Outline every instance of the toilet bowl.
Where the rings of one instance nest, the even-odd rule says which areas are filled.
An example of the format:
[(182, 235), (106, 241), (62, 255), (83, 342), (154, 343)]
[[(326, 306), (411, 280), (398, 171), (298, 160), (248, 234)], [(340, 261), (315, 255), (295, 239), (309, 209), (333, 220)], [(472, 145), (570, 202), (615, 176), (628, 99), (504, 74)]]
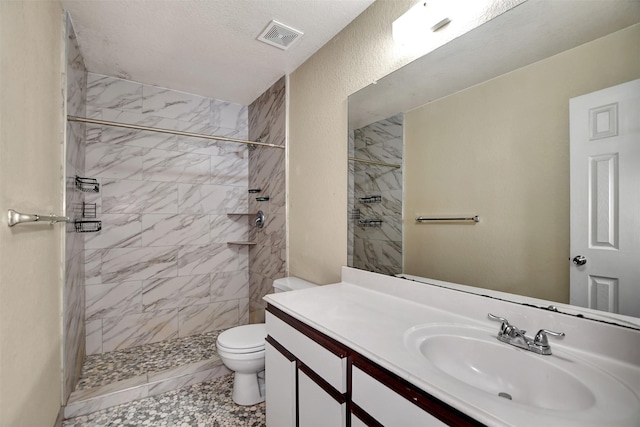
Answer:
[[(219, 334), (216, 344), (218, 355), (226, 367), (234, 372), (234, 381), (232, 397), (235, 403), (241, 405), (253, 405), (264, 401), (265, 397), (264, 371), (265, 363), (265, 349), (266, 327), (265, 323), (238, 326), (227, 330)], [(312, 287), (317, 285), (292, 276), (275, 280), (273, 285), (275, 293)]]
[(245, 325), (233, 328), (223, 332), (219, 336), (216, 343), (217, 351), (219, 356), (227, 368), (235, 372), (232, 398), (238, 405), (251, 405), (264, 401), (264, 394), (261, 390), (258, 373), (264, 370), (265, 362), (265, 348), (266, 326), (262, 324)]

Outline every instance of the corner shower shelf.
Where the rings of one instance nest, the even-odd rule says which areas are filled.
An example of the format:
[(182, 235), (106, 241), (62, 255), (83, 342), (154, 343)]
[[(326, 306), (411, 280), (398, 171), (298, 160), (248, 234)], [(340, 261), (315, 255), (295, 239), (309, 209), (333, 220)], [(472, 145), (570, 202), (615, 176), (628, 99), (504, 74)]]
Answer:
[(256, 245), (256, 242), (246, 241), (230, 241), (226, 243), (229, 245), (234, 245), (251, 246)]

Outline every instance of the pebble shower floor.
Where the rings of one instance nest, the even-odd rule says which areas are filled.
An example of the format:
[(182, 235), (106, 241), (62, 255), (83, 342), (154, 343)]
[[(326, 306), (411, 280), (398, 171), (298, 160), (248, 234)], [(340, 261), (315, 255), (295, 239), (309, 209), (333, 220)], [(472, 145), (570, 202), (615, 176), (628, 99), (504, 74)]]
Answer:
[(61, 426), (65, 427), (135, 427), (139, 426), (194, 427), (265, 427), (265, 403), (251, 406), (238, 406), (232, 401), (233, 373), (219, 378), (215, 380), (186, 387), (152, 397), (146, 398), (92, 413), (88, 415), (65, 420)]
[(81, 375), (75, 389), (80, 390), (112, 383), (149, 372), (159, 372), (166, 369), (178, 367), (185, 364), (192, 363), (207, 359), (217, 358), (216, 345), (217, 336), (223, 331), (217, 331), (198, 335), (173, 339), (112, 352), (92, 355), (85, 357)]

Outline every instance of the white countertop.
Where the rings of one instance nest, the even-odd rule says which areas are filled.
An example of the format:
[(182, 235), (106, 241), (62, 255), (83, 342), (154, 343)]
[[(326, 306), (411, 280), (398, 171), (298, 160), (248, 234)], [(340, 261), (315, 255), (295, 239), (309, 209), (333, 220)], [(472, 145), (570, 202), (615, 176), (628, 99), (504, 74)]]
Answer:
[[(627, 426), (640, 426), (640, 364), (637, 360), (640, 352), (640, 331), (595, 323), (528, 307), (358, 270), (344, 268), (342, 283), (265, 296), (267, 302), (333, 338), (453, 407), (490, 426)], [(603, 398), (599, 405), (606, 405), (604, 410), (597, 405), (580, 411), (559, 411), (533, 408), (489, 394), (459, 382), (449, 380), (443, 381), (441, 375), (435, 375), (427, 362), (408, 351), (403, 342), (404, 333), (413, 326), (436, 323), (457, 324), (473, 326), (497, 332), (501, 324), (486, 319), (489, 312), (509, 319), (512, 324), (531, 331), (543, 328), (567, 332), (567, 338), (561, 342), (550, 340), (554, 355), (536, 357), (579, 360), (616, 378), (635, 394), (635, 401)], [(594, 337), (585, 337), (585, 329), (601, 343), (592, 345)], [(604, 345), (608, 349), (602, 352), (594, 351)], [(510, 346), (513, 351), (525, 351)]]

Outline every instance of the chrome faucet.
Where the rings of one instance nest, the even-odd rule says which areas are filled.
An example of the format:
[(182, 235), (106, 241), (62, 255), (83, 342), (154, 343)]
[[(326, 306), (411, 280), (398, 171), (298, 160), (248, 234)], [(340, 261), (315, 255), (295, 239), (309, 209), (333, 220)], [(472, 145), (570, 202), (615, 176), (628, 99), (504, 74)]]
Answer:
[(550, 355), (552, 354), (550, 345), (548, 341), (548, 335), (559, 337), (563, 337), (566, 335), (562, 332), (556, 332), (545, 329), (540, 329), (534, 338), (526, 337), (526, 330), (521, 330), (515, 326), (510, 324), (507, 319), (489, 313), (488, 316), (490, 320), (502, 321), (497, 339), (508, 344), (543, 355)]

